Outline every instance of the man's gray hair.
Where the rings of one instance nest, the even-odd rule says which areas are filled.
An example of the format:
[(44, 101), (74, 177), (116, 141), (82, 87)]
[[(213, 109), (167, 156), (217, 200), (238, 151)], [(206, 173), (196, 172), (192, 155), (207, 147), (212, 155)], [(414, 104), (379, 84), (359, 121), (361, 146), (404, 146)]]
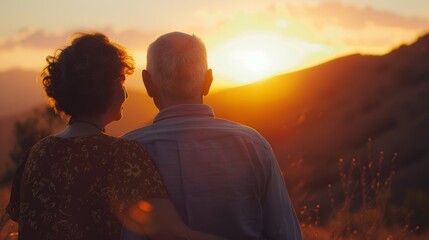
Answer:
[(150, 74), (155, 85), (167, 96), (173, 99), (182, 100), (191, 98), (197, 94), (201, 94), (205, 77), (208, 69), (206, 49), (203, 42), (197, 36), (176, 32), (163, 35), (156, 40), (149, 46), (147, 56), (147, 70)]

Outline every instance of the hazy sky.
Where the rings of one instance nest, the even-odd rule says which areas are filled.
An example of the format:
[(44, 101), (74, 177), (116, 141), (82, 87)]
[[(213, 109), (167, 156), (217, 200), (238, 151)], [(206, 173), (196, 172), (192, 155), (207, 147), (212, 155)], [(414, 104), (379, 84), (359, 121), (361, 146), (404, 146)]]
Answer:
[(429, 32), (429, 0), (336, 0), (332, 1), (316, 0), (290, 0), (286, 1), (254, 0), (191, 0), (171, 1), (123, 0), (119, 1), (107, 0), (0, 0), (0, 72), (11, 68), (40, 69), (44, 64), (44, 58), (66, 43), (71, 33), (78, 31), (99, 31), (105, 33), (112, 39), (124, 45), (134, 54), (139, 70), (145, 66), (145, 52), (148, 44), (161, 34), (171, 31), (182, 31), (195, 34), (205, 40), (209, 54), (209, 62), (217, 78), (246, 82), (316, 64), (338, 56), (358, 52), (369, 54), (383, 54), (399, 44), (412, 42), (420, 35)]

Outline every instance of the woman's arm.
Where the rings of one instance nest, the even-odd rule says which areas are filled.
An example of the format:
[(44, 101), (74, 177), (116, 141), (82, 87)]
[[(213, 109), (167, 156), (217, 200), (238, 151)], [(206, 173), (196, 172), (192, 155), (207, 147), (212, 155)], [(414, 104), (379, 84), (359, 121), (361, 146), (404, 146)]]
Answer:
[(122, 206), (129, 206), (128, 208), (120, 210), (124, 225), (129, 229), (135, 232), (148, 236), (152, 239), (173, 239), (214, 240), (223, 239), (212, 235), (194, 231), (185, 225), (168, 196), (168, 195), (156, 165), (145, 150), (139, 143), (132, 141), (122, 141), (122, 145), (115, 160), (112, 182), (116, 189), (121, 189), (115, 197)]
[(126, 217), (124, 222), (126, 226), (135, 232), (149, 236), (152, 239), (160, 240), (167, 239), (181, 239), (204, 240), (219, 240), (223, 238), (209, 234), (196, 231), (194, 231), (184, 224), (172, 203), (169, 199), (152, 198), (145, 201), (141, 201), (131, 206)]

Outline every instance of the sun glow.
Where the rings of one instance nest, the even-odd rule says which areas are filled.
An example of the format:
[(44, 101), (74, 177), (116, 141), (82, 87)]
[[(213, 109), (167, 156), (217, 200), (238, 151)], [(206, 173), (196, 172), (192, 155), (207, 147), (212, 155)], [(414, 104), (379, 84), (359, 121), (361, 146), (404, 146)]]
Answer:
[(304, 54), (301, 50), (293, 46), (293, 41), (279, 34), (268, 32), (248, 32), (230, 39), (216, 46), (209, 55), (214, 73), (224, 78), (229, 79), (239, 84), (246, 84), (272, 76), (286, 71), (300, 64)]

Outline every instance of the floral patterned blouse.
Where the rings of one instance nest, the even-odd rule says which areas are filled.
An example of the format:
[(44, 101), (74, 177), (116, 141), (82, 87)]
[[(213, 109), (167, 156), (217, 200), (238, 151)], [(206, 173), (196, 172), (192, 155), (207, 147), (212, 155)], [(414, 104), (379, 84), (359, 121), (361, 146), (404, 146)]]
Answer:
[(62, 138), (51, 136), (43, 139), (33, 146), (25, 155), (22, 163), (18, 168), (14, 178), (8, 211), (11, 218), (19, 223), (19, 239), (119, 239), (121, 230), (120, 216), (126, 207), (140, 200), (147, 198), (164, 198), (168, 197), (163, 183), (156, 167), (146, 152), (139, 143), (103, 135), (91, 135), (78, 137)]

